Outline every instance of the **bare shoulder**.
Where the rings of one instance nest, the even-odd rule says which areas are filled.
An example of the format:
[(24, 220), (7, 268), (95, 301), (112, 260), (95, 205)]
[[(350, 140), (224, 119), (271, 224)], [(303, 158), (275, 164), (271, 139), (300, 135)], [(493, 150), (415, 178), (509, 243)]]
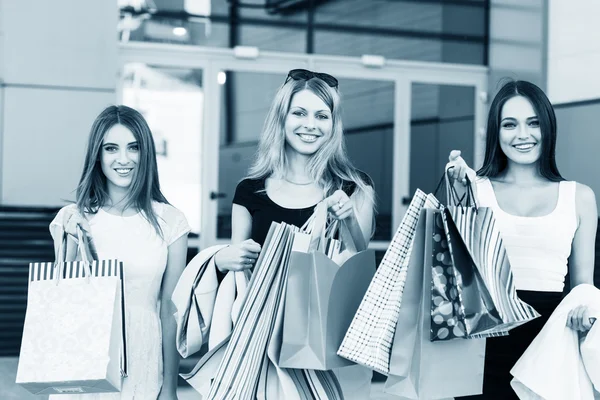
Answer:
[(587, 217), (597, 215), (597, 210), (596, 199), (594, 191), (588, 186), (584, 184), (576, 182), (576, 206), (578, 215)]

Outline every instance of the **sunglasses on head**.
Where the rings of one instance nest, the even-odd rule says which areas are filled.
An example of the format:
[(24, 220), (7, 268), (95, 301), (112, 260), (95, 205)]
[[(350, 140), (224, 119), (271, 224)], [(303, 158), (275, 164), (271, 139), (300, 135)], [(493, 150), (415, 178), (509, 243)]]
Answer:
[(316, 78), (323, 80), (327, 85), (333, 88), (338, 88), (338, 80), (334, 77), (328, 74), (324, 73), (314, 72), (309, 70), (303, 69), (292, 69), (288, 74), (284, 83), (287, 83), (290, 79), (299, 80), (305, 80), (307, 81), (311, 79)]

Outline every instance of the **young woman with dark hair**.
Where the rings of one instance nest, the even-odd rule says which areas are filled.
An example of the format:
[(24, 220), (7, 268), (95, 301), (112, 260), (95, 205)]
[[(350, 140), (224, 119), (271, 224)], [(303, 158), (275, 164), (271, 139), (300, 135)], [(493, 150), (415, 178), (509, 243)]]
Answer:
[[(501, 399), (518, 399), (510, 385), (510, 370), (537, 335), (562, 298), (568, 262), (571, 288), (584, 283), (593, 284), (595, 238), (598, 219), (595, 196), (589, 187), (573, 181), (566, 181), (558, 171), (555, 158), (557, 128), (555, 114), (551, 104), (542, 90), (534, 84), (524, 81), (510, 81), (502, 87), (491, 104), (488, 121), (485, 157), (483, 166), (477, 173), (468, 167), (457, 150), (451, 152), (448, 165), (450, 175), (461, 184), (455, 185), (460, 196), (466, 192), (465, 184), (471, 181), (478, 206), (491, 207), (498, 223), (512, 268), (515, 284), (519, 297), (537, 310), (541, 317), (511, 331), (509, 336), (487, 339), (483, 395), (467, 398)], [(588, 308), (578, 306), (569, 313), (568, 325), (578, 331), (588, 331), (591, 325)]]
[[(78, 225), (85, 231), (100, 259), (119, 259), (124, 265), (128, 376), (124, 381), (121, 393), (74, 395), (60, 395), (60, 399), (102, 400), (117, 399), (143, 399), (176, 400), (179, 359), (175, 343), (176, 328), (171, 295), (185, 266), (187, 250), (187, 236), (190, 228), (183, 214), (168, 203), (160, 190), (154, 143), (150, 129), (140, 113), (126, 106), (111, 106), (102, 111), (93, 124), (89, 138), (83, 170), (77, 191), (77, 203), (63, 207), (50, 225), (51, 231), (69, 234), (67, 240), (73, 241)], [(62, 239), (62, 234), (53, 234), (56, 249)]]

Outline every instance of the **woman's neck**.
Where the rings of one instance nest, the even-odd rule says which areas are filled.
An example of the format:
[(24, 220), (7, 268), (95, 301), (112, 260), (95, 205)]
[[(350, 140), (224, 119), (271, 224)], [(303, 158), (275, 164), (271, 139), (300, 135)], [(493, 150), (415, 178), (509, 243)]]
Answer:
[(293, 150), (288, 148), (286, 156), (287, 156), (287, 169), (284, 176), (282, 178), (296, 182), (307, 182), (311, 180), (311, 178), (307, 170), (308, 161), (310, 157), (299, 153)]
[(530, 164), (526, 165), (509, 162), (506, 169), (501, 173), (500, 177), (506, 182), (515, 184), (521, 186), (529, 186), (534, 183), (538, 183), (547, 180), (540, 174), (538, 164)]
[(107, 189), (109, 196), (109, 202), (106, 206), (110, 209), (114, 210), (120, 213), (126, 212), (129, 207), (126, 208), (127, 196), (129, 188), (119, 187), (108, 182)]

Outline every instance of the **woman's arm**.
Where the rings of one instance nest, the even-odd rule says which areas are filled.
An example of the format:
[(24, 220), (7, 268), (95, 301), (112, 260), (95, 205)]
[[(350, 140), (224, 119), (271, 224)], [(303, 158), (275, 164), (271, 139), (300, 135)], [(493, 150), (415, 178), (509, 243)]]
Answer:
[(234, 203), (232, 207), (232, 228), (231, 245), (220, 250), (215, 256), (215, 264), (218, 270), (221, 274), (225, 274), (228, 270), (237, 271), (252, 268), (257, 260), (261, 248), (259, 244), (250, 239), (252, 227), (252, 217), (248, 210), (243, 206)]
[[(571, 255), (569, 259), (570, 273), (571, 289), (581, 284), (593, 284), (594, 267), (595, 257), (595, 243), (598, 220), (598, 216), (595, 196), (593, 191), (587, 186), (578, 183), (576, 191), (576, 206), (578, 222), (578, 227), (572, 243)], [(592, 327), (591, 312), (587, 306), (580, 306), (570, 310), (567, 320), (567, 325), (576, 331), (586, 332)]]
[(251, 237), (252, 225), (252, 217), (249, 211), (243, 206), (234, 203), (232, 206), (232, 229), (231, 244), (237, 244), (243, 242)]
[(168, 256), (166, 269), (163, 277), (161, 289), (161, 303), (160, 316), (162, 328), (163, 375), (163, 383), (159, 399), (176, 399), (177, 384), (179, 369), (179, 355), (176, 346), (176, 322), (174, 316), (176, 310), (171, 298), (174, 289), (186, 265), (188, 240), (187, 235), (184, 235), (168, 246)]
[(595, 244), (598, 219), (597, 206), (594, 192), (587, 186), (582, 184), (577, 183), (576, 196), (576, 206), (578, 221), (578, 227), (573, 240), (571, 254), (569, 260), (571, 283), (571, 288), (584, 283), (593, 284), (594, 265), (595, 257)]
[[(477, 201), (477, 191), (475, 182), (476, 178), (476, 172), (470, 168), (461, 156), (461, 152), (458, 150), (452, 150), (449, 156), (449, 161), (446, 165), (444, 172), (448, 174), (449, 180), (455, 191), (459, 199), (463, 198), (467, 193), (468, 187), (466, 178), (468, 178), (471, 183), (471, 187), (473, 192), (474, 200)], [(448, 204), (451, 199), (447, 199)]]

